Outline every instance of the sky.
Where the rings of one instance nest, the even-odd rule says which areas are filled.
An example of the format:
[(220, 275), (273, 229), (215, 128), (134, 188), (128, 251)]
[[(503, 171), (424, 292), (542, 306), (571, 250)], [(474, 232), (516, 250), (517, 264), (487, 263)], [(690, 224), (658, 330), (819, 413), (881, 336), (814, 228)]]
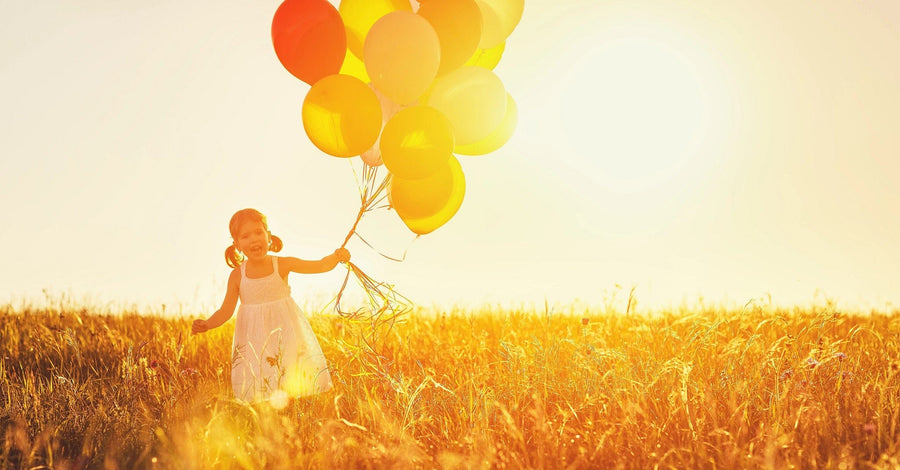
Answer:
[[(416, 238), (390, 210), (364, 216), (359, 231), (376, 250), (354, 238), (348, 246), (357, 265), (371, 277), (389, 283), (418, 305), (442, 308), (496, 306), (610, 307), (622, 310), (631, 291), (642, 310), (699, 303), (741, 306), (755, 302), (802, 306), (831, 301), (843, 309), (894, 310), (900, 301), (900, 216), (900, 131), (900, 3), (890, 0), (764, 0), (616, 1), (526, 0), (524, 17), (508, 39), (496, 73), (518, 105), (518, 128), (509, 143), (489, 155), (459, 158), (466, 176), (466, 198), (455, 217), (433, 233)], [(358, 160), (330, 157), (312, 146), (301, 125), (300, 106), (309, 87), (282, 68), (271, 45), (270, 24), (279, 1), (20, 2), (0, 0), (0, 211), (4, 269), (0, 269), (0, 303), (37, 304), (50, 300), (102, 306), (130, 306), (205, 316), (220, 305), (229, 271), (222, 254), (231, 242), (227, 222), (236, 210), (253, 206), (268, 216), (271, 231), (284, 240), (284, 255), (318, 260), (340, 246), (359, 209)], [(293, 295), (304, 308), (321, 309), (337, 292), (347, 270), (340, 267), (326, 274), (291, 276)]]

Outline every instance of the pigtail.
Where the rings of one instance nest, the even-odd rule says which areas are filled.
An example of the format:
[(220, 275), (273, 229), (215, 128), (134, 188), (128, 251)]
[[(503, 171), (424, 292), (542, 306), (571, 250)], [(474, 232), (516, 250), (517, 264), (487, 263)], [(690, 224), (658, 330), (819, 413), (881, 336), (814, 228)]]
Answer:
[(243, 260), (243, 256), (237, 251), (234, 245), (229, 245), (225, 251), (225, 259), (228, 266), (232, 268), (235, 268), (239, 266)]
[(271, 239), (269, 247), (269, 251), (275, 252), (279, 252), (283, 247), (283, 243), (281, 239), (275, 235), (271, 235), (270, 237)]

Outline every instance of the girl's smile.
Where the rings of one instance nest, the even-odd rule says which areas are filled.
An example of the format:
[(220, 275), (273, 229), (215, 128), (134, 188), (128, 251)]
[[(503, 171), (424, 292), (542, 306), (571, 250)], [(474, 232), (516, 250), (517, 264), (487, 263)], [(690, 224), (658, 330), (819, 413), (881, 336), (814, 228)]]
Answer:
[(238, 237), (235, 241), (235, 245), (237, 249), (245, 254), (250, 258), (257, 258), (264, 257), (268, 252), (271, 241), (270, 234), (261, 222), (249, 221), (242, 225), (239, 232)]

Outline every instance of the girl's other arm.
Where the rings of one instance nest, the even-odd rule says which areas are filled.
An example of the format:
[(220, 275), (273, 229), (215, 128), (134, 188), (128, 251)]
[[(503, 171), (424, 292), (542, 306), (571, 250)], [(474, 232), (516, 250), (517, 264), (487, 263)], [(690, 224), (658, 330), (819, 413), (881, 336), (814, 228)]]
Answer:
[(334, 253), (319, 260), (305, 260), (293, 257), (288, 257), (280, 258), (280, 267), (284, 267), (287, 271), (307, 274), (322, 273), (332, 270), (339, 262), (347, 262), (350, 258), (349, 252), (343, 248), (338, 248)]
[(236, 268), (232, 272), (229, 278), (225, 297), (221, 307), (215, 313), (205, 320), (199, 319), (194, 321), (192, 327), (192, 334), (202, 333), (219, 326), (226, 322), (233, 315), (239, 295), (240, 277), (241, 279), (240, 269)]

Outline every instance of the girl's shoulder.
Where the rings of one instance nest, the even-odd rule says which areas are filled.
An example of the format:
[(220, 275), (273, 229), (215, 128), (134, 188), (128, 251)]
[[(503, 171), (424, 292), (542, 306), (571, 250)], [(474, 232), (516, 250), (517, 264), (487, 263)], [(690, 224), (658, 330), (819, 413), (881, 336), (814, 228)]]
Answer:
[(277, 256), (275, 255), (270, 255), (272, 259), (273, 265), (276, 269), (279, 276), (285, 279), (290, 270), (290, 257)]
[(282, 256), (270, 255), (273, 259), (274, 263), (276, 259), (279, 264), (279, 266), (284, 263), (288, 263), (292, 262), (297, 259), (296, 257), (288, 256)]

